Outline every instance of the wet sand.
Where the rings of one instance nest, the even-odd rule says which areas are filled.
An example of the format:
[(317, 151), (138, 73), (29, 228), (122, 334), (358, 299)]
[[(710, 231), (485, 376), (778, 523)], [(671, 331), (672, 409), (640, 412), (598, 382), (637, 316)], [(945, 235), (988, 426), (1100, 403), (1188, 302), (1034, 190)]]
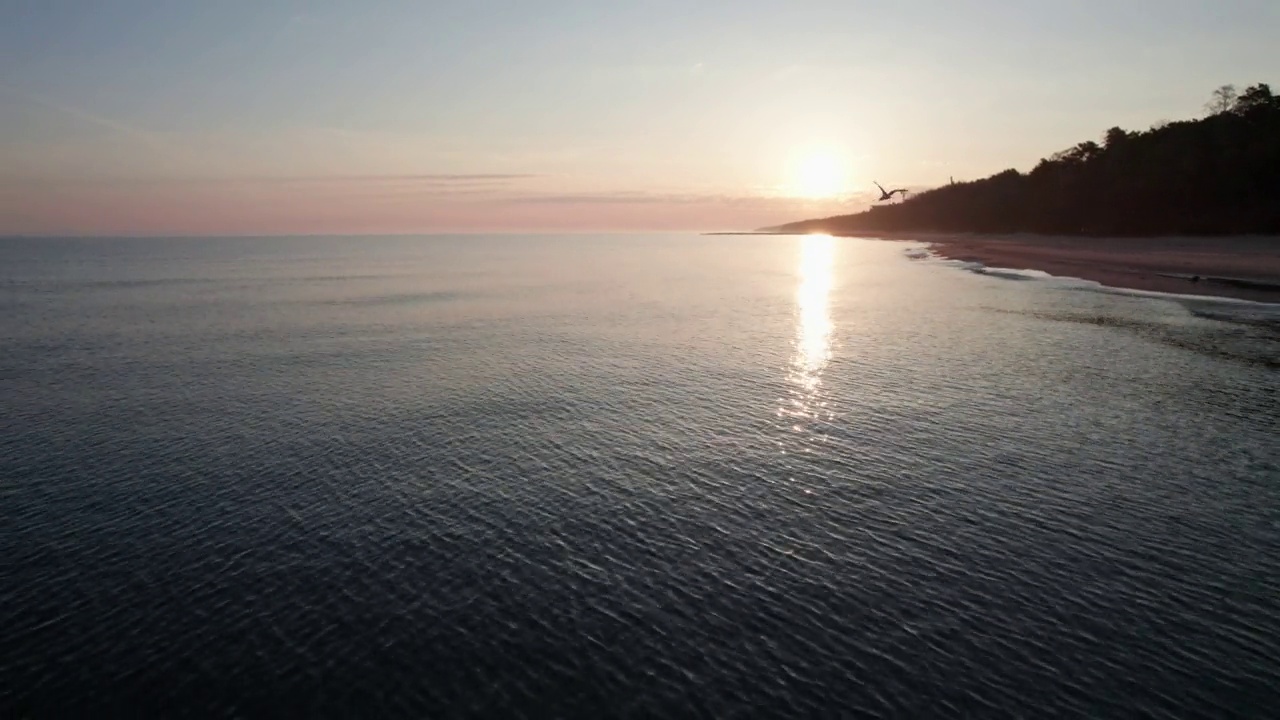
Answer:
[(1173, 293), (1221, 296), (1280, 303), (1280, 237), (1160, 238), (1115, 238), (1016, 236), (902, 235), (893, 238), (931, 242), (937, 254), (953, 259), (979, 262), (991, 267), (1040, 270), (1054, 275), (1082, 278), (1115, 287)]

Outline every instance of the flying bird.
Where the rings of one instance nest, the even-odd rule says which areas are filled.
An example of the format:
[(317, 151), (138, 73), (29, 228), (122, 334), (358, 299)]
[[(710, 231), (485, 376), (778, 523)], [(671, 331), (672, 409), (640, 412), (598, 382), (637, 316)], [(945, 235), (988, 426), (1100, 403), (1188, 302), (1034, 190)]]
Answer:
[(887, 191), (877, 182), (873, 181), (880, 190), (882, 194), (881, 195), (877, 202), (881, 202), (892, 199), (893, 195), (897, 193), (901, 193), (904, 199), (908, 195), (908, 190), (904, 188), (900, 188), (889, 191)]

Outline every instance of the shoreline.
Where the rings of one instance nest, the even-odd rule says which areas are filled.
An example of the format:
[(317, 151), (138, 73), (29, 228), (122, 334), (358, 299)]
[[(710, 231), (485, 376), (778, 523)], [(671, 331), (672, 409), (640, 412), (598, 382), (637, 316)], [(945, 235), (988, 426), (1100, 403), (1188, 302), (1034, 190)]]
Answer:
[(916, 233), (887, 233), (850, 236), (928, 243), (936, 254), (947, 259), (979, 263), (994, 268), (1042, 271), (1055, 276), (1080, 278), (1116, 288), (1188, 295), (1214, 296), (1280, 304), (1280, 238), (1263, 236), (1136, 238), (1105, 238), (1020, 235), (1016, 236), (975, 236)]

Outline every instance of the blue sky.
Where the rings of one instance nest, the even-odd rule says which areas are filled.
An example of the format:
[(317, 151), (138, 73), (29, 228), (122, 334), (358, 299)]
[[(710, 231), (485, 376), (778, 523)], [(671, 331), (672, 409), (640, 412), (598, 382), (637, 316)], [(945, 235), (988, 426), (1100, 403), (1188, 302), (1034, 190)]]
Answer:
[[(1118, 125), (1133, 128), (1195, 115), (1216, 85), (1280, 81), (1280, 3), (1249, 0), (1079, 0), (1072, 2), (966, 0), (762, 2), (527, 2), (159, 1), (0, 0), (0, 233), (402, 232), (475, 229), (652, 229), (746, 227), (862, 207), (872, 180), (915, 188), (1032, 164), (1040, 157)], [(827, 174), (813, 178), (814, 158)]]

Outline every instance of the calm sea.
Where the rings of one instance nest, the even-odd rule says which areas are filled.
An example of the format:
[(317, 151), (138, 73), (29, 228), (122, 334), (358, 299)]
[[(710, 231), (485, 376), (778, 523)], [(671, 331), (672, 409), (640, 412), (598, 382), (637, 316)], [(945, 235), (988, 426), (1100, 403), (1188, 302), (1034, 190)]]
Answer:
[(0, 241), (0, 715), (324, 717), (1136, 717), (1273, 717), (1280, 706), (1280, 306), (1114, 293), (1083, 282), (972, 270), (899, 243), (817, 237), (709, 237), (603, 236)]

